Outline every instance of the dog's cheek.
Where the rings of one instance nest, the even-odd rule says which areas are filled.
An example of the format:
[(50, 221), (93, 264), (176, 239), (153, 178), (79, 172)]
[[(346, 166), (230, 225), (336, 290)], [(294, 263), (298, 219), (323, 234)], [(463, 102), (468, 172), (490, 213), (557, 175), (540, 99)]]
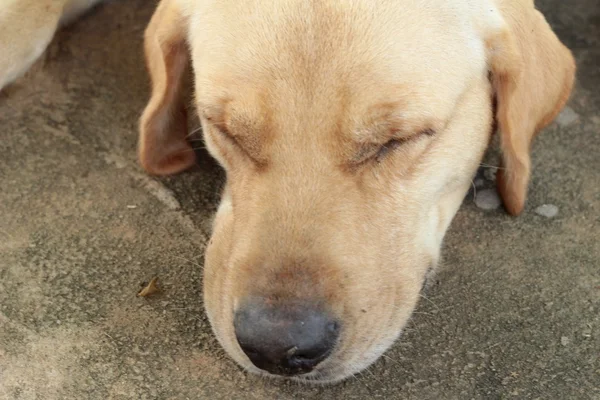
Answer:
[(231, 348), (232, 330), (232, 317), (227, 304), (231, 302), (231, 298), (224, 296), (226, 288), (226, 282), (228, 274), (228, 269), (232, 227), (233, 223), (233, 211), (229, 194), (227, 188), (223, 194), (222, 200), (213, 221), (213, 232), (206, 249), (204, 271), (204, 300), (206, 312), (214, 332), (218, 339), (226, 349)]
[(212, 228), (212, 232), (216, 232), (218, 226), (228, 222), (226, 220), (233, 218), (232, 213), (233, 211), (231, 197), (230, 193), (230, 189), (226, 186), (222, 193), (220, 202), (216, 212), (212, 217), (212, 222), (211, 226)]
[(402, 333), (413, 312), (419, 297), (421, 276), (412, 272), (388, 277), (389, 282), (395, 282), (394, 289), (395, 295), (381, 299), (376, 309), (377, 318), (358, 318), (352, 342), (346, 345), (344, 350), (335, 365), (342, 366), (344, 375), (357, 373), (367, 368), (379, 359), (383, 353), (389, 349)]

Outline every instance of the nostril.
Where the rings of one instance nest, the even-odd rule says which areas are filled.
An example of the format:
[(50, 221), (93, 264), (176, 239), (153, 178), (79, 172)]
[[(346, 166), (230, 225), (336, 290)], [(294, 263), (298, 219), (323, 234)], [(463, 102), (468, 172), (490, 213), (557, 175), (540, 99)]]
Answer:
[(299, 362), (307, 362), (312, 361), (321, 357), (321, 354), (313, 354), (306, 352), (299, 352), (297, 347), (295, 345), (294, 347), (293, 347), (287, 352), (286, 357), (288, 360), (293, 360)]
[(339, 332), (339, 323), (335, 322), (332, 322), (327, 325), (327, 331), (331, 334), (337, 335)]
[(290, 348), (286, 353), (285, 359), (282, 364), (284, 364), (286, 368), (296, 369), (309, 370), (313, 368), (321, 359), (321, 355), (304, 352), (300, 352), (296, 346)]
[(317, 363), (315, 359), (302, 355), (292, 356), (292, 357), (288, 358), (287, 363), (287, 367), (292, 368), (296, 368), (304, 370), (309, 370), (313, 368)]

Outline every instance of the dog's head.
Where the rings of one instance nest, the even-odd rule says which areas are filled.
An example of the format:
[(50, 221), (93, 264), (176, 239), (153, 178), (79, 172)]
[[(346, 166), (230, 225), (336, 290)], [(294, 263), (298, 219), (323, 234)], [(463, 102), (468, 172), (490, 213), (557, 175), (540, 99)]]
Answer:
[(146, 53), (154, 92), (141, 120), (140, 159), (147, 171), (156, 174), (173, 174), (194, 164), (194, 154), (188, 142), (180, 87), (190, 54), (195, 76), (197, 106), (208, 149), (227, 171), (227, 182), (205, 258), (205, 305), (215, 333), (227, 352), (246, 369), (308, 380), (331, 381), (342, 379), (368, 366), (396, 339), (412, 313), (428, 271), (437, 264), (443, 236), (463, 199), (497, 122), (502, 135), (503, 167), (497, 181), (506, 208), (512, 215), (522, 212), (530, 169), (529, 149), (532, 136), (553, 118), (569, 96), (574, 74), (574, 61), (530, 1), (320, 1), (292, 0), (266, 1), (231, 0), (217, 1), (162, 0), (146, 32)]

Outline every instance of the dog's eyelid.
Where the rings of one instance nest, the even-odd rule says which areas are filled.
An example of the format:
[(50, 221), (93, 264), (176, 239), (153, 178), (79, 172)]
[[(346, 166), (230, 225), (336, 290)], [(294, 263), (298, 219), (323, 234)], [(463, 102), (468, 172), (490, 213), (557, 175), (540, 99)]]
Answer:
[(434, 136), (436, 132), (433, 128), (426, 128), (421, 130), (416, 134), (408, 136), (402, 136), (394, 137), (386, 142), (380, 146), (378, 150), (374, 156), (375, 161), (379, 162), (392, 151), (406, 143), (424, 136)]
[(415, 129), (412, 133), (407, 134), (401, 133), (403, 132), (399, 132), (390, 140), (410, 140), (416, 138), (417, 138), (423, 135), (428, 136), (432, 136), (436, 134), (436, 130), (434, 128), (430, 127), (426, 127), (426, 128), (419, 129)]
[(422, 127), (415, 128), (411, 127), (410, 129), (392, 129), (386, 136), (385, 141), (378, 143), (379, 146), (383, 146), (387, 144), (394, 141), (409, 141), (418, 138), (422, 136), (433, 136), (437, 133), (436, 129), (426, 124), (427, 127), (421, 128)]
[(437, 133), (435, 129), (431, 128), (426, 128), (422, 130), (416, 135), (419, 136), (424, 135), (429, 136), (433, 136)]
[(253, 163), (257, 166), (262, 168), (267, 164), (267, 160), (266, 160), (258, 154), (253, 154), (251, 149), (248, 148), (247, 144), (244, 143), (244, 136), (232, 134), (232, 133), (224, 123), (222, 124), (211, 122), (207, 119), (206, 119), (209, 124), (213, 127), (216, 132), (215, 135), (222, 137), (221, 141), (228, 143), (228, 146), (235, 148), (238, 153), (242, 154), (246, 157)]
[(223, 134), (230, 137), (233, 137), (229, 129), (225, 116), (223, 112), (220, 108), (208, 106), (201, 105), (197, 108), (199, 108), (199, 113), (200, 118), (210, 125), (218, 130)]
[(396, 143), (405, 143), (423, 136), (433, 136), (436, 134), (436, 130), (432, 128), (425, 128), (416, 131), (416, 133), (408, 134), (398, 131), (393, 134), (391, 138), (390, 138), (385, 142), (379, 145), (381, 147), (385, 147), (391, 144)]
[(215, 129), (218, 135), (219, 135), (224, 138), (224, 140), (234, 145), (243, 151), (244, 151), (244, 147), (240, 142), (239, 138), (231, 132), (225, 124), (215, 124), (213, 123), (212, 125)]
[(203, 113), (202, 116), (208, 124), (214, 128), (222, 135), (227, 137), (228, 139), (235, 140), (235, 135), (232, 134), (227, 125), (225, 121), (212, 115)]

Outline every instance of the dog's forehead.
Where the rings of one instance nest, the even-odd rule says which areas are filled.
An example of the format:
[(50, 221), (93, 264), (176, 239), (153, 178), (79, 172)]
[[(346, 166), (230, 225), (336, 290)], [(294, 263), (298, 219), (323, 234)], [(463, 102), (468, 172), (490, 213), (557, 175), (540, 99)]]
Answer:
[(280, 0), (273, 2), (242, 0), (198, 2), (192, 11), (189, 39), (196, 78), (197, 93), (201, 102), (209, 104), (213, 99), (241, 97), (242, 93), (261, 92), (271, 97), (273, 103), (282, 104), (290, 101), (290, 94), (306, 97), (306, 101), (324, 108), (329, 107), (328, 101), (339, 101), (340, 92), (350, 93), (357, 112), (380, 103), (396, 102), (405, 106), (403, 114), (431, 114), (443, 119), (474, 76), (486, 69), (484, 42), (473, 26), (469, 1), (448, 2), (439, 0), (419, 1), (380, 0), (375, 7), (371, 0), (331, 1)]

